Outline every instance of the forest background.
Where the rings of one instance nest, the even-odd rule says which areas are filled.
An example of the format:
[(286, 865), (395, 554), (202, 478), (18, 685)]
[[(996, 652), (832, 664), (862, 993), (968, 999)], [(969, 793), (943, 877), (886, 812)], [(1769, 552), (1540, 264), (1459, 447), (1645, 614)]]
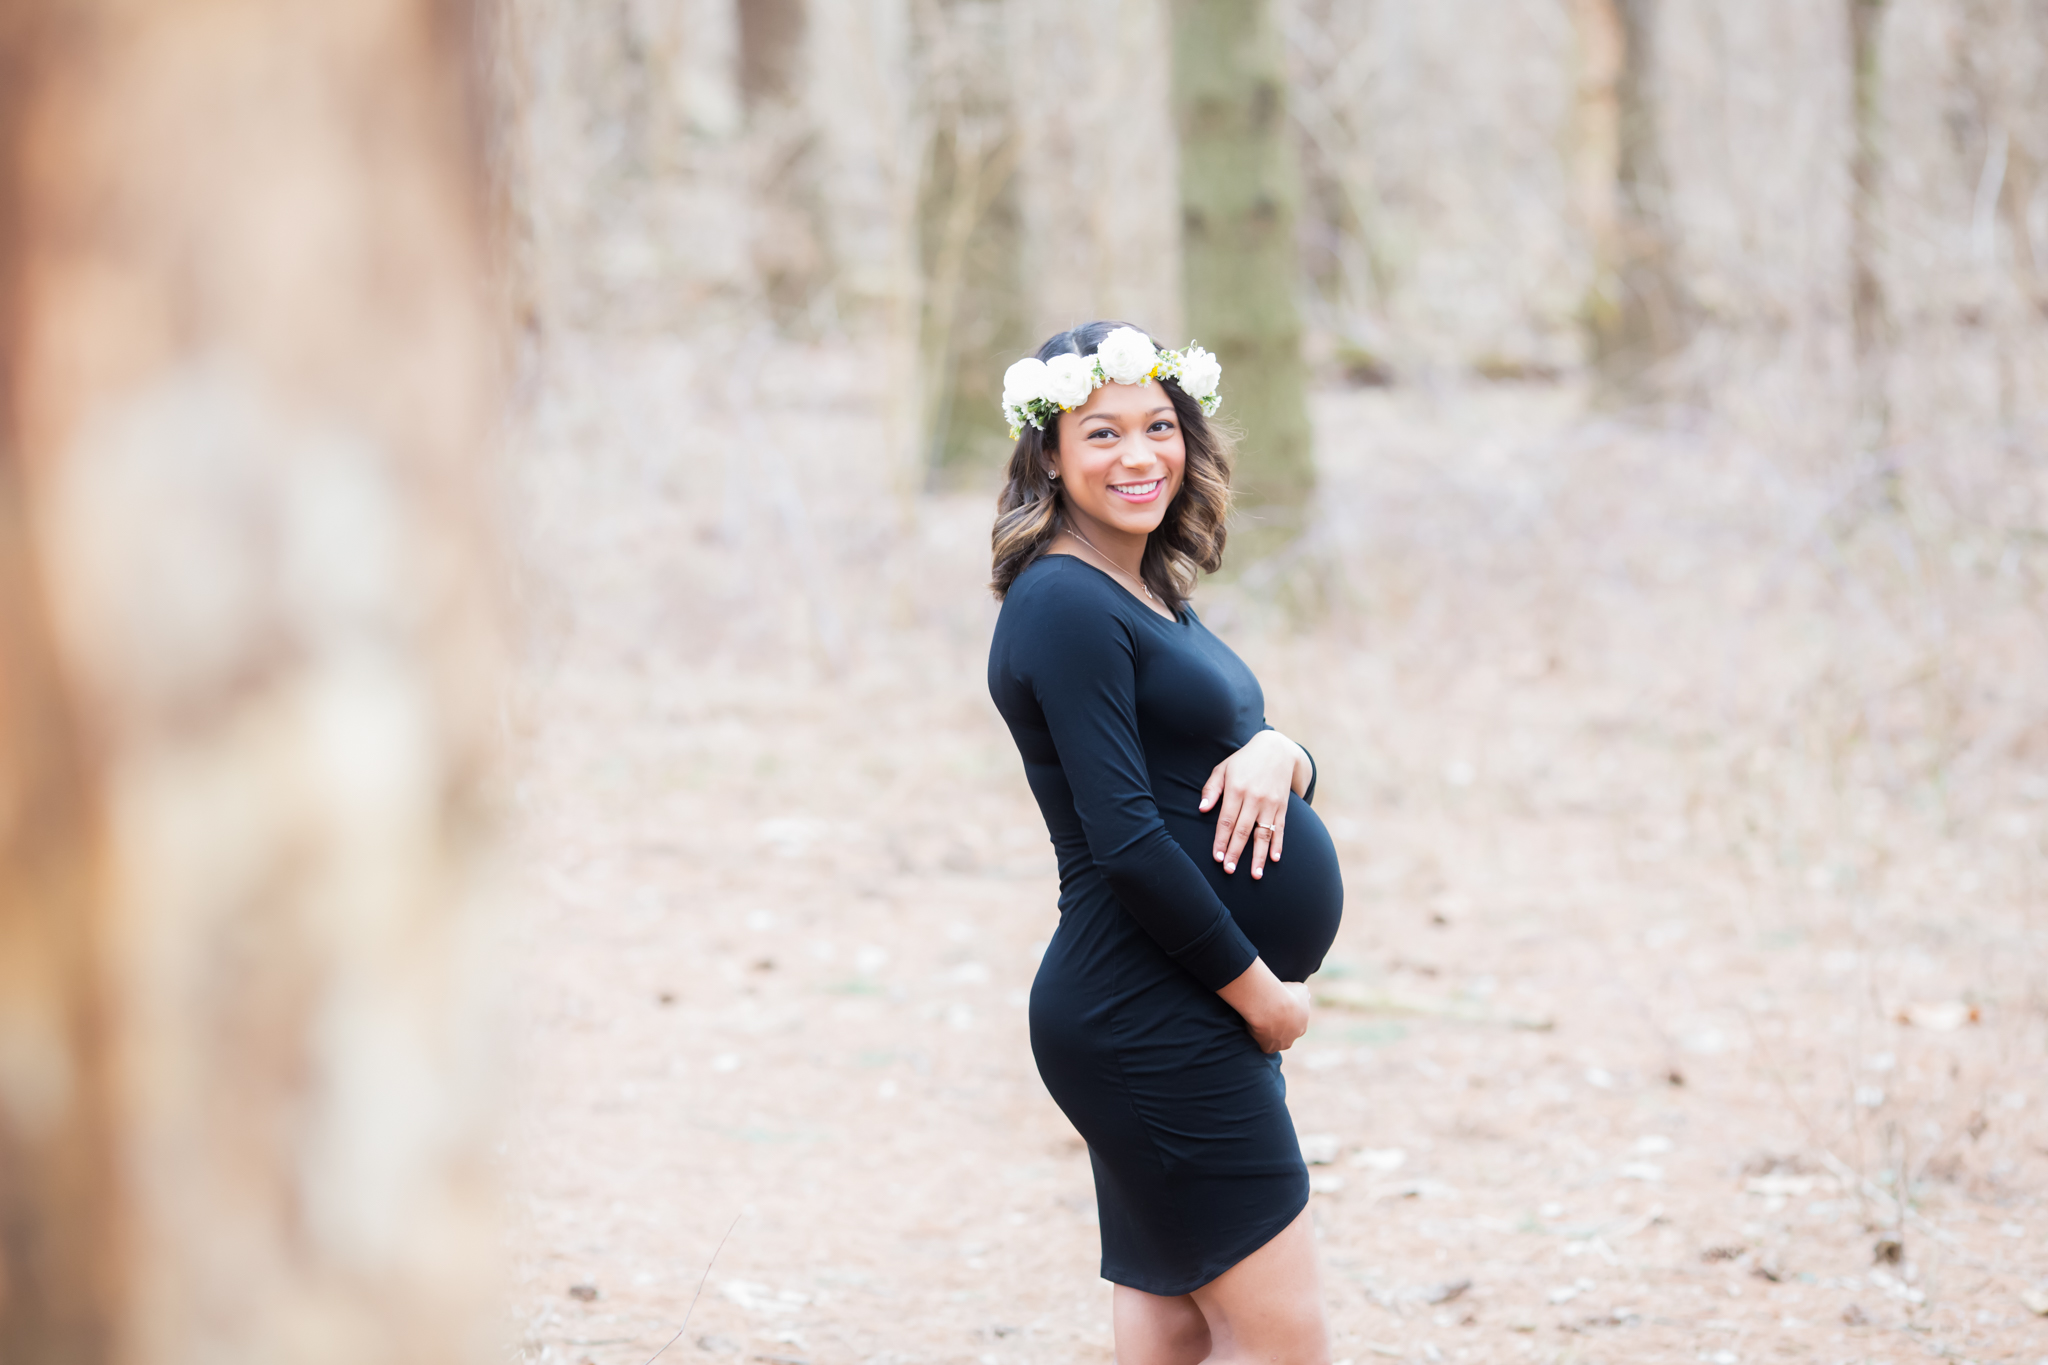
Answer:
[(2042, 868), (2048, 802), (2048, 7), (2036, 0), (1097, 0), (389, 0), (331, 10), (180, 0), (151, 15), (107, 1), (24, 6), (0, 23), (0, 312), (9, 331), (0, 489), (0, 1359), (632, 1362), (663, 1358), (891, 1363), (1109, 1360), (1086, 1154), (1032, 1073), (1020, 1004), (1057, 915), (1041, 827), (982, 682), (1001, 371), (1055, 330), (1104, 315), (1217, 350), (1244, 448), (1230, 563), (1195, 602), (1265, 682), (1270, 719), (1314, 751), (1349, 894), (1311, 1031), (1288, 1060), (1341, 1360), (2035, 1361), (2048, 1300), (2048, 990)]

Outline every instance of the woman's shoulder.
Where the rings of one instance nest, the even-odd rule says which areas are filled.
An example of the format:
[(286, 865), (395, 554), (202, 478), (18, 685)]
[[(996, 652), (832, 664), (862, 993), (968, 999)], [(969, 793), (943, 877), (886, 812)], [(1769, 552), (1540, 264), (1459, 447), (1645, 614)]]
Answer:
[(1007, 592), (1004, 603), (1006, 610), (1013, 601), (1034, 610), (1056, 610), (1078, 608), (1095, 610), (1104, 606), (1117, 607), (1129, 596), (1106, 574), (1075, 555), (1063, 553), (1046, 553), (1035, 560), (1019, 573)]
[(1131, 602), (1129, 596), (1103, 573), (1070, 554), (1045, 554), (1021, 571), (1008, 588), (999, 616), (998, 629), (1051, 628), (1065, 635), (1078, 631), (1123, 633)]

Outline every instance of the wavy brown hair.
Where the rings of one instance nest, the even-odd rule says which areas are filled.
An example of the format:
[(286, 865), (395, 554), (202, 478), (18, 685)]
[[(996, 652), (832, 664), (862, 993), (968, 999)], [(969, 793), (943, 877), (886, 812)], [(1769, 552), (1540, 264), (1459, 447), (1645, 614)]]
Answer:
[[(1186, 456), (1182, 483), (1160, 526), (1149, 535), (1140, 565), (1143, 582), (1176, 614), (1192, 592), (1198, 573), (1213, 573), (1221, 566), (1231, 494), (1230, 481), (1235, 452), (1233, 441), (1172, 378), (1161, 378), (1182, 430)], [(1064, 494), (1047, 469), (1057, 452), (1057, 424), (1045, 431), (1026, 425), (1013, 448), (992, 531), (992, 592), (1001, 600), (1022, 571), (1041, 557), (1065, 523)], [(1063, 354), (1092, 355), (1106, 336), (1128, 323), (1098, 320), (1052, 336), (1036, 353), (1041, 362)]]

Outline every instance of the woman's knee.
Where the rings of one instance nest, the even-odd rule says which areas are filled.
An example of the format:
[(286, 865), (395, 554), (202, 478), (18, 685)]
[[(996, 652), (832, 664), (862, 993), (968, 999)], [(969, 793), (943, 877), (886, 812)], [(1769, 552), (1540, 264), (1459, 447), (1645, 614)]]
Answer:
[(1165, 1297), (1148, 1294), (1125, 1286), (1116, 1287), (1114, 1307), (1117, 1365), (1199, 1365), (1211, 1357), (1211, 1338), (1206, 1318), (1190, 1296)]
[(1283, 1362), (1287, 1365), (1329, 1365), (1328, 1334), (1315, 1255), (1312, 1226), (1305, 1212), (1268, 1243), (1194, 1295), (1215, 1339), (1214, 1362), (1245, 1360)]

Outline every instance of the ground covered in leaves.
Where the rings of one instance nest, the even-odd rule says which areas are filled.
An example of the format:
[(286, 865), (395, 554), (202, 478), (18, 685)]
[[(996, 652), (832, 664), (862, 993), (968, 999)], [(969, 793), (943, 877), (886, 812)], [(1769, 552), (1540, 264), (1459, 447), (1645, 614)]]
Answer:
[[(1319, 756), (1319, 808), (1345, 860), (1347, 910), (1309, 1035), (1287, 1055), (1339, 1361), (2048, 1361), (2048, 931), (2041, 858), (2048, 817), (2041, 625), (2048, 466), (2023, 442), (1865, 459), (1775, 448), (1706, 423), (1633, 425), (1589, 418), (1569, 389), (1511, 387), (1444, 393), (1329, 392), (1318, 397), (1324, 488), (1309, 536), (1196, 599), (1266, 684), (1270, 719)], [(562, 344), (521, 433), (523, 678), (507, 716), (520, 750), (508, 862), (521, 904), (507, 951), (519, 1090), (504, 1155), (516, 1359), (641, 1365), (677, 1333), (715, 1250), (703, 1295), (665, 1362), (1108, 1362), (1112, 1348), (1085, 1151), (1034, 1075), (1023, 1006), (1057, 893), (1044, 832), (984, 687), (986, 496), (922, 494), (890, 461), (884, 416), (863, 405), (858, 357)], [(801, 364), (805, 392), (781, 393), (771, 378)]]

